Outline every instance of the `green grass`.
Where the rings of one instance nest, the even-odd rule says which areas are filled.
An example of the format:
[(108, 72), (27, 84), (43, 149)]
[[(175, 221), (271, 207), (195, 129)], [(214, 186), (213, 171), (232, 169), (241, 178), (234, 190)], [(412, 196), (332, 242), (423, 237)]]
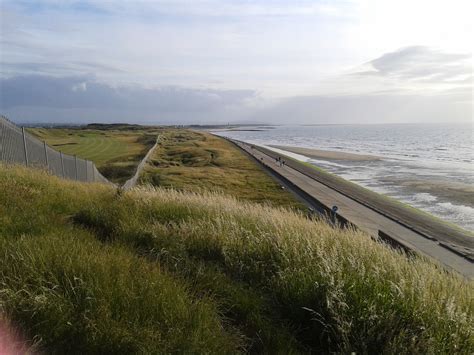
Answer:
[(30, 128), (29, 132), (36, 136), (55, 149), (66, 154), (75, 155), (81, 158), (93, 161), (96, 165), (98, 169), (104, 176), (113, 181), (118, 183), (122, 183), (133, 175), (137, 165), (142, 158), (155, 142), (158, 130), (154, 129), (130, 130), (118, 130), (113, 129), (105, 130), (81, 129), (58, 129)]
[(390, 353), (471, 354), (474, 350), (474, 285), (422, 258), (409, 258), (373, 241), (363, 233), (352, 230), (337, 230), (322, 221), (312, 221), (295, 212), (241, 201), (231, 197), (212, 193), (197, 193), (144, 187), (122, 194), (107, 186), (62, 181), (45, 173), (21, 168), (0, 168), (0, 317), (35, 350), (47, 353), (236, 353), (243, 352), (266, 353)]
[(260, 166), (232, 144), (223, 139), (204, 132), (198, 132), (181, 129), (168, 129), (161, 134), (159, 144), (143, 173), (141, 179), (141, 183), (185, 191), (199, 192), (206, 191), (215, 191), (234, 196), (240, 199), (280, 206), (305, 209), (304, 205), (298, 201), (292, 194), (285, 190), (262, 170)]
[(115, 200), (115, 190), (98, 185), (76, 185), (40, 174), (36, 171), (15, 173), (1, 169), (0, 176), (0, 306), (1, 318), (7, 318), (28, 341), (32, 348), (50, 353), (112, 353), (117, 354), (165, 352), (229, 352), (239, 347), (239, 337), (230, 331), (225, 331), (218, 311), (207, 297), (195, 297), (185, 284), (161, 268), (159, 263), (150, 262), (118, 243), (113, 245), (103, 243), (97, 235), (72, 223), (70, 218), (84, 209)]

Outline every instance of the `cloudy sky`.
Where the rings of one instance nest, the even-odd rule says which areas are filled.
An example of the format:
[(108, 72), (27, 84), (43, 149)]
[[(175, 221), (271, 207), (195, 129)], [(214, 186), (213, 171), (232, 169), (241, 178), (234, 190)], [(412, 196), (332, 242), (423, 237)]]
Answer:
[(435, 0), (185, 0), (1, 0), (0, 54), (0, 112), (18, 122), (102, 122), (205, 123), (249, 122), (289, 123), (366, 123), (471, 121), (473, 113), (473, 72), (472, 49), (474, 1), (466, 0), (439, 1)]

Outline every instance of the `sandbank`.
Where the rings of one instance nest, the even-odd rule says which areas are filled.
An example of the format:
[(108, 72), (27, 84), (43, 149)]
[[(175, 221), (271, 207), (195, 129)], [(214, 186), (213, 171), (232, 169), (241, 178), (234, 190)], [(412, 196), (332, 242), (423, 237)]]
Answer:
[(310, 158), (316, 159), (331, 160), (354, 161), (372, 161), (381, 160), (382, 158), (372, 155), (359, 154), (351, 153), (336, 151), (331, 151), (308, 148), (297, 147), (276, 145), (269, 145), (271, 147), (283, 150), (297, 154), (303, 155)]

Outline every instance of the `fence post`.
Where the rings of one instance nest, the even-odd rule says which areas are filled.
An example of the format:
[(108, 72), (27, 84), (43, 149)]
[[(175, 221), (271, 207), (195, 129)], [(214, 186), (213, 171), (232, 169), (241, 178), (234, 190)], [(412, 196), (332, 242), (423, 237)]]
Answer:
[(25, 165), (28, 166), (28, 162), (27, 147), (26, 141), (25, 130), (23, 126), (22, 128), (22, 134), (24, 150)]
[(97, 181), (96, 180), (95, 175), (95, 165), (92, 166), (93, 178), (93, 182)]
[(46, 166), (48, 169), (49, 171), (49, 163), (47, 150), (47, 146), (45, 141), (42, 143), (44, 144), (44, 148), (45, 160)]
[(77, 157), (78, 156), (74, 155), (75, 163), (75, 179), (77, 182), (78, 178), (78, 174), (77, 161)]
[(61, 167), (63, 179), (65, 176), (65, 172), (63, 158), (63, 154), (60, 150), (60, 153)]

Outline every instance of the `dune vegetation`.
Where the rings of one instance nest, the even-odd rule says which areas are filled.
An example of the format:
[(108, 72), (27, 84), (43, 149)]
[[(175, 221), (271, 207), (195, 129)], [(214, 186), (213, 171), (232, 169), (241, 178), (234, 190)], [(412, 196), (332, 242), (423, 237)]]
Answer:
[(296, 199), (291, 193), (285, 190), (262, 170), (260, 166), (239, 149), (229, 142), (206, 132), (202, 132), (180, 129), (166, 129), (161, 132), (158, 146), (143, 172), (141, 179), (142, 183), (158, 187), (172, 188), (181, 191), (201, 192), (206, 191), (215, 191), (230, 195), (242, 200), (257, 202), (262, 202), (276, 206), (281, 206), (305, 210), (307, 207)]
[(194, 192), (150, 187), (143, 187), (127, 192), (97, 184), (83, 184), (67, 181), (25, 168), (0, 167), (0, 329), (7, 327), (13, 339), (30, 349), (48, 353), (237, 353), (242, 352), (263, 353), (389, 353), (470, 354), (474, 352), (474, 284), (444, 270), (431, 261), (406, 256), (372, 240), (361, 231), (336, 229), (322, 220), (311, 220), (296, 211), (262, 205), (211, 192)]

